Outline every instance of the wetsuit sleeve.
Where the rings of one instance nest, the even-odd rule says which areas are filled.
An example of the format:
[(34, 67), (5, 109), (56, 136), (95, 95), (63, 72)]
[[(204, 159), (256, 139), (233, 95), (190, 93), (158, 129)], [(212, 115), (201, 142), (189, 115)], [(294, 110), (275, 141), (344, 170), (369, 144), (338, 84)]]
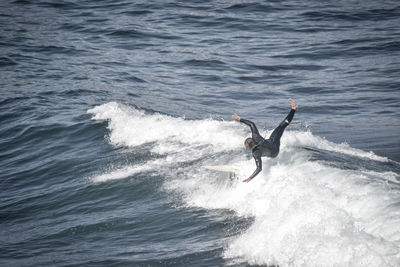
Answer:
[(249, 178), (252, 179), (260, 173), (262, 169), (262, 166), (261, 155), (258, 155), (258, 153), (255, 155), (253, 154), (256, 164), (257, 168), (256, 169), (253, 173)]
[(259, 142), (261, 137), (262, 140), (262, 136), (260, 135), (258, 130), (255, 124), (251, 121), (244, 119), (243, 120), (241, 117), (240, 122), (245, 124), (249, 126), (250, 126), (252, 133), (252, 138), (257, 142)]
[(258, 175), (262, 170), (262, 169), (261, 152), (257, 150), (253, 152), (253, 156), (255, 161), (256, 161), (256, 165), (257, 167), (255, 171), (253, 173), (249, 178), (252, 179)]

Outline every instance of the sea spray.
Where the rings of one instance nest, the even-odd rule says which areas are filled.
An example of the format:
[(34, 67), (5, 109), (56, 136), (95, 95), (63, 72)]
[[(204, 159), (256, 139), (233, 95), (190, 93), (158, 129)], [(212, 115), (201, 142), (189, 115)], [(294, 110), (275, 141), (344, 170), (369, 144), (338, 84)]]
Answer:
[[(249, 228), (227, 242), (223, 254), (226, 259), (243, 261), (252, 264), (274, 264), (282, 266), (381, 266), (395, 266), (399, 264), (400, 228), (400, 213), (392, 207), (400, 204), (400, 194), (397, 174), (363, 169), (356, 167), (342, 169), (340, 163), (349, 158), (355, 161), (372, 161), (382, 165), (389, 160), (373, 153), (355, 149), (346, 144), (336, 144), (314, 135), (309, 131), (286, 131), (283, 137), (279, 156), (274, 159), (263, 158), (263, 171), (250, 184), (242, 183), (241, 179), (247, 178), (255, 169), (254, 160), (244, 151), (242, 141), (249, 133), (239, 123), (210, 120), (186, 120), (156, 113), (148, 113), (119, 103), (111, 102), (89, 110), (95, 120), (108, 120), (109, 138), (112, 145), (135, 147), (146, 144), (151, 152), (158, 155), (157, 159), (130, 165), (93, 177), (93, 182), (104, 182), (108, 180), (126, 178), (138, 172), (156, 171), (166, 177), (163, 188), (166, 192), (177, 193), (184, 206), (202, 208), (206, 210), (225, 209), (232, 210), (239, 216), (254, 218), (254, 222)], [(236, 179), (230, 180), (218, 173), (206, 169), (201, 166), (221, 163), (237, 167)], [(342, 160), (329, 163), (330, 158), (315, 158), (314, 151), (335, 155)], [(389, 186), (384, 181), (393, 181)]]

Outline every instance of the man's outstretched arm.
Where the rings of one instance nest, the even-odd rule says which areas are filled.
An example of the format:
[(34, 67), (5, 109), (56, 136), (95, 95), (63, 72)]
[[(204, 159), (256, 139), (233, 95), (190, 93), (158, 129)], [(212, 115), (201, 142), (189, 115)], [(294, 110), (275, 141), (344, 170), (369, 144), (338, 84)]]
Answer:
[(249, 182), (262, 171), (262, 164), (261, 157), (254, 157), (256, 164), (257, 168), (256, 169), (250, 177), (242, 181), (245, 182)]
[(244, 119), (240, 118), (237, 114), (233, 114), (235, 115), (232, 115), (232, 118), (237, 121), (245, 124), (249, 126), (250, 127), (252, 132), (253, 138), (257, 136), (260, 136), (259, 132), (255, 124), (251, 121)]

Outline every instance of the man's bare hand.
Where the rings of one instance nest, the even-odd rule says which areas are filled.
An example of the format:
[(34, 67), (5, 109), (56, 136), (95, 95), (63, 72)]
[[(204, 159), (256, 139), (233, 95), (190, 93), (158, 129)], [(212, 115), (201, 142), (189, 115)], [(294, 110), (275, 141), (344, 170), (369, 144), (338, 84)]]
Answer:
[(233, 117), (232, 118), (237, 121), (240, 121), (240, 117), (236, 114), (235, 114), (231, 116)]
[(241, 182), (246, 182), (247, 183), (251, 181), (253, 179), (250, 178), (248, 178), (244, 180)]

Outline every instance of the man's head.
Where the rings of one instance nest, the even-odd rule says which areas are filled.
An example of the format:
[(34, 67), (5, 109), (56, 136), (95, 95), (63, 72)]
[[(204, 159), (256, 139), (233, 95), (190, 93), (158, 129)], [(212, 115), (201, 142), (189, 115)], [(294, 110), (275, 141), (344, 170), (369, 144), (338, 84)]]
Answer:
[(244, 143), (244, 144), (246, 148), (246, 149), (250, 150), (254, 148), (256, 146), (256, 142), (251, 138), (247, 138)]

